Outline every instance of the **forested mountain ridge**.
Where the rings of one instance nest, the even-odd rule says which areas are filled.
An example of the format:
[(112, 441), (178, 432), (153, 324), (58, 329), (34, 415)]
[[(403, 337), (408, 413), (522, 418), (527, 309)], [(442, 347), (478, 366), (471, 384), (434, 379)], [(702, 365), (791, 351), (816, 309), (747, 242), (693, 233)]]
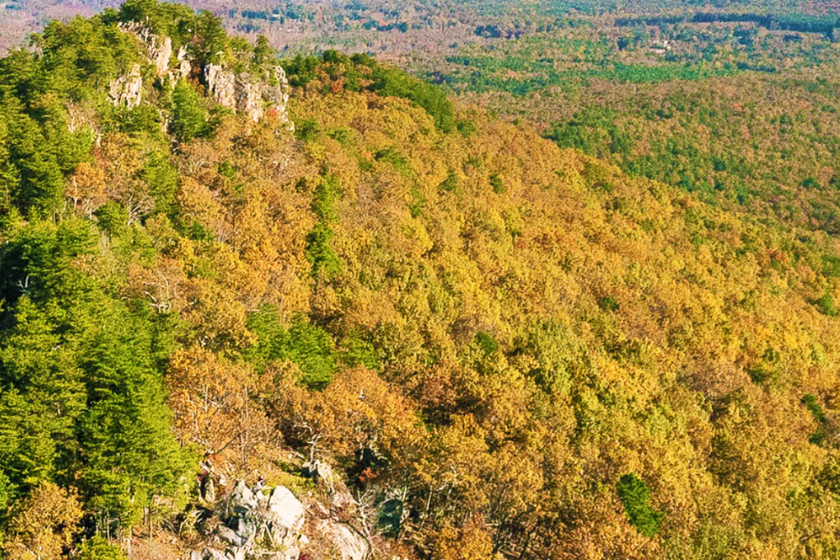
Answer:
[[(463, 99), (497, 112), (503, 118), (528, 120), (563, 147), (574, 147), (618, 165), (628, 174), (655, 179), (695, 193), (707, 202), (790, 226), (838, 231), (840, 212), (836, 199), (840, 104), (837, 100), (840, 45), (840, 21), (833, 1), (809, 1), (621, 2), (590, 0), (399, 2), (391, 0), (356, 0), (352, 2), (288, 0), (246, 0), (232, 6), (213, 0), (190, 0), (191, 8), (211, 10), (222, 18), (226, 29), (253, 42), (262, 35), (286, 56), (321, 53), (329, 49), (365, 54), (393, 63)], [(76, 3), (35, 0), (13, 0), (0, 7), (0, 53), (23, 42), (27, 32), (38, 30), (52, 19), (92, 13), (117, 4), (110, 0), (83, 0)]]
[[(692, 194), (620, 170), (469, 107), (453, 107), (439, 90), (365, 57), (332, 52), (277, 62), (263, 40), (253, 46), (224, 34), (217, 18), (181, 7), (140, 0), (96, 17), (47, 26), (31, 51), (14, 51), (0, 62), (0, 495), (4, 555), (10, 558), (175, 558), (206, 549), (235, 480), (287, 487), (307, 506), (300, 558), (330, 558), (337, 546), (323, 526), (351, 525), (375, 558), (835, 558), (839, 553), (840, 468), (837, 441), (840, 247), (829, 234), (766, 225), (703, 203)], [(199, 498), (194, 477), (205, 454), (212, 465), (218, 495)], [(334, 468), (336, 480), (313, 482), (314, 462)], [(172, 49), (162, 69), (154, 55), (167, 37)]]

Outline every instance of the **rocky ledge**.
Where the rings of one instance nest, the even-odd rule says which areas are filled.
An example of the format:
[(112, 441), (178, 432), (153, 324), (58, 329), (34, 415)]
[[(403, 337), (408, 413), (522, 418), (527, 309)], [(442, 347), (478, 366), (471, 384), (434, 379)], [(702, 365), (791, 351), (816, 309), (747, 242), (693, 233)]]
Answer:
[[(244, 114), (251, 122), (259, 122), (268, 114), (292, 127), (287, 110), (290, 88), (285, 72), (281, 66), (276, 65), (258, 72), (245, 71), (235, 72), (224, 65), (210, 63), (199, 69), (207, 91), (217, 104), (224, 106), (239, 114)], [(121, 30), (136, 37), (145, 50), (148, 63), (153, 66), (158, 79), (167, 81), (172, 86), (179, 80), (188, 78), (198, 66), (197, 62), (190, 58), (188, 50), (181, 46), (173, 62), (173, 46), (170, 38), (157, 35), (140, 23), (134, 22), (120, 25)], [(143, 101), (144, 81), (140, 65), (136, 63), (130, 71), (111, 82), (109, 92), (112, 104), (132, 109), (139, 106)]]
[(250, 488), (243, 480), (237, 481), (227, 496), (212, 505), (212, 514), (201, 523), (205, 546), (200, 550), (192, 551), (186, 560), (299, 560), (310, 557), (307, 553), (311, 542), (316, 540), (327, 545), (341, 560), (366, 560), (370, 553), (370, 546), (366, 539), (348, 524), (329, 519), (314, 520), (308, 525), (315, 534), (307, 536), (304, 529), (307, 519), (307, 510), (298, 498), (286, 487), (278, 486), (270, 490), (256, 487)]

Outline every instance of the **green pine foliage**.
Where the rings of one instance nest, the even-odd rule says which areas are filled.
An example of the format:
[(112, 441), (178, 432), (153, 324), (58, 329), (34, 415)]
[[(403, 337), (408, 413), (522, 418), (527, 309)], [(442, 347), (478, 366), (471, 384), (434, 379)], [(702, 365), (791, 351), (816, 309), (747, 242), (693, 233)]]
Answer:
[(631, 524), (639, 530), (645, 536), (652, 537), (659, 532), (661, 523), (664, 518), (664, 514), (653, 509), (650, 503), (650, 491), (647, 485), (632, 472), (621, 477), (617, 485), (617, 491)]
[(375, 66), (372, 73), (373, 83), (369, 88), (383, 96), (403, 97), (410, 100), (426, 110), (434, 119), (436, 128), (446, 133), (452, 132), (455, 128), (455, 121), (452, 107), (444, 92), (435, 86), (411, 77), (398, 69)]
[(453, 168), (447, 169), (447, 174), (446, 179), (439, 184), (438, 187), (441, 191), (452, 193), (456, 191), (458, 187), (459, 181), (457, 173)]
[(336, 277), (342, 271), (342, 261), (331, 244), (334, 234), (330, 226), (336, 219), (336, 204), (342, 194), (336, 175), (328, 175), (320, 180), (316, 187), (312, 204), (312, 210), (319, 219), (313, 230), (306, 237), (306, 257), (312, 264), (312, 272), (315, 277), (328, 279)]
[[(2, 470), (0, 470), (0, 512), (6, 512), (12, 503), (12, 487), (11, 482)], [(0, 522), (2, 522), (5, 515), (4, 513), (0, 513)], [(2, 531), (0, 531), (0, 536), (2, 536)]]
[(200, 97), (193, 87), (186, 80), (181, 79), (176, 85), (172, 94), (172, 115), (171, 132), (183, 142), (187, 142), (202, 134), (206, 126), (207, 116)]
[(378, 370), (381, 366), (382, 358), (379, 351), (371, 340), (361, 332), (355, 331), (342, 339), (339, 357), (340, 361), (350, 367), (362, 365), (372, 370)]
[(167, 155), (159, 152), (150, 152), (146, 156), (143, 168), (139, 176), (148, 186), (150, 195), (155, 199), (155, 209), (160, 212), (168, 214), (174, 211), (174, 206), (178, 188), (178, 176)]
[(476, 342), (486, 356), (495, 353), (499, 348), (498, 342), (490, 335), (484, 332), (477, 333), (475, 338)]
[(820, 423), (825, 422), (825, 416), (824, 412), (822, 408), (819, 404), (815, 396), (811, 394), (808, 394), (802, 397), (802, 402), (806, 407), (812, 415), (815, 420)]
[(203, 11), (196, 18), (196, 33), (194, 36), (196, 40), (193, 47), (197, 60), (203, 67), (206, 64), (219, 64), (223, 59), (228, 46), (228, 37), (222, 25), (221, 19), (211, 12)]
[(490, 176), (489, 181), (491, 186), (494, 193), (499, 194), (504, 194), (505, 190), (504, 183), (499, 174), (495, 173)]
[(96, 536), (84, 543), (80, 550), (80, 560), (126, 560), (127, 556), (120, 547), (99, 536)]
[(546, 133), (546, 137), (556, 142), (559, 146), (575, 148), (600, 157), (605, 157), (614, 154), (629, 156), (632, 145), (631, 139), (628, 133), (619, 129), (615, 123), (616, 114), (612, 111), (596, 107), (588, 107), (577, 114), (570, 120), (556, 123)]
[(619, 304), (612, 295), (607, 295), (599, 298), (598, 303), (599, 307), (603, 310), (615, 312), (619, 309)]
[(267, 63), (271, 62), (274, 52), (267, 39), (264, 35), (260, 35), (257, 40), (253, 55), (253, 62), (259, 67)]
[(144, 22), (153, 32), (171, 37), (173, 41), (173, 49), (177, 50), (180, 46), (189, 44), (195, 33), (196, 25), (196, 12), (185, 5), (176, 3), (162, 3), (155, 0), (126, 0), (117, 11), (106, 9), (103, 13), (102, 20), (107, 24), (112, 24), (118, 21), (123, 22)]
[[(288, 360), (298, 366), (301, 374), (299, 381), (310, 388), (317, 389), (327, 387), (335, 372), (337, 355), (334, 342), (330, 334), (322, 328), (311, 323), (307, 317), (298, 314), (287, 326), (282, 324), (276, 306), (268, 305), (249, 316), (248, 327), (257, 335), (258, 341), (256, 345), (245, 351), (246, 358), (262, 370), (272, 362)], [(370, 361), (370, 353), (363, 346), (351, 345), (349, 350), (352, 361)]]
[(187, 457), (175, 441), (170, 430), (170, 414), (166, 406), (163, 377), (155, 358), (158, 340), (166, 337), (143, 307), (133, 310), (109, 294), (91, 277), (70, 265), (75, 259), (96, 256), (96, 228), (85, 220), (67, 220), (56, 226), (44, 221), (39, 228), (26, 228), (8, 239), (0, 255), (3, 270), (9, 271), (1, 288), (7, 303), (2, 321), (7, 326), (0, 336), (0, 388), (0, 415), (7, 419), (0, 435), (0, 451), (13, 494), (23, 492), (42, 479), (78, 485), (89, 506), (131, 526), (139, 521), (142, 508), (150, 505), (153, 494), (175, 494), (186, 473)]
[(820, 405), (816, 396), (812, 394), (807, 394), (802, 397), (801, 402), (810, 413), (817, 425), (816, 431), (810, 436), (809, 441), (815, 445), (822, 445), (827, 437), (827, 429), (825, 412)]

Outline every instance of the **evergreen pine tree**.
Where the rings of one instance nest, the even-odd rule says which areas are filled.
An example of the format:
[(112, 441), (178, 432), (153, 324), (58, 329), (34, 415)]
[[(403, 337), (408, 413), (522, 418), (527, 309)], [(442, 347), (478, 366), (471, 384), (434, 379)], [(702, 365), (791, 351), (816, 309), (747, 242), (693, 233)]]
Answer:
[(201, 104), (201, 100), (198, 94), (188, 82), (182, 79), (176, 85), (172, 95), (172, 119), (171, 130), (181, 141), (186, 142), (201, 134), (206, 124), (206, 118), (204, 109)]

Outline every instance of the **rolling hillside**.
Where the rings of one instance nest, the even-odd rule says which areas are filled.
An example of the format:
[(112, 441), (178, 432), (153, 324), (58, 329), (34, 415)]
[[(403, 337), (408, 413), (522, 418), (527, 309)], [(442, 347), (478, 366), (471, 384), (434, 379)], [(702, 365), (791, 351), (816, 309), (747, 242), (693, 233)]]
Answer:
[[(705, 203), (696, 193), (637, 176), (574, 149), (562, 149), (528, 125), (503, 122), (371, 57), (334, 52), (277, 60), (265, 39), (252, 44), (226, 34), (219, 18), (174, 4), (134, 0), (98, 16), (47, 25), (32, 51), (16, 51), (0, 61), (0, 465), (2, 553), (9, 558), (175, 558), (218, 548), (219, 525), (249, 509), (234, 501), (237, 481), (256, 490), (286, 488), (302, 505), (298, 558), (348, 558), (330, 526), (357, 534), (371, 558), (510, 559), (756, 559), (836, 558), (840, 552), (840, 455), (838, 450), (840, 246), (824, 231), (785, 226)], [(247, 554), (280, 558), (289, 550), (267, 539)]]

